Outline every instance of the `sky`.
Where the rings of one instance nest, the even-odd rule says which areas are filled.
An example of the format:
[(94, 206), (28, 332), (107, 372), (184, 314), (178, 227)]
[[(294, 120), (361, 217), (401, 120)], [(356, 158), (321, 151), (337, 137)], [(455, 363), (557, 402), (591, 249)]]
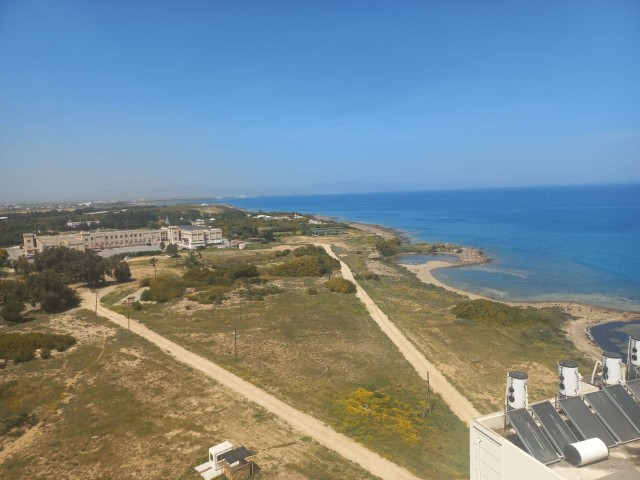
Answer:
[(640, 2), (632, 1), (315, 1), (131, 1), (3, 0), (0, 4), (0, 203), (104, 200), (234, 195), (346, 192), (640, 182)]

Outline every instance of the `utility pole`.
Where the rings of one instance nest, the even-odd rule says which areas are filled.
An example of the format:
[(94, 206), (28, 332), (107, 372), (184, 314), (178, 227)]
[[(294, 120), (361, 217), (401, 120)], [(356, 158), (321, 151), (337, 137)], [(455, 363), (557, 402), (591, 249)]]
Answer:
[(130, 327), (130, 316), (131, 298), (127, 299), (127, 321), (129, 336), (131, 332)]
[(237, 328), (234, 324), (234, 348), (235, 360), (237, 363), (238, 358), (237, 353)]
[(96, 291), (95, 304), (95, 319), (97, 323), (98, 317), (97, 309), (98, 307), (98, 291)]
[(425, 409), (423, 414), (423, 418), (426, 418), (426, 414), (431, 412), (432, 409), (430, 397), (430, 383), (429, 372), (427, 372), (426, 389), (426, 402)]

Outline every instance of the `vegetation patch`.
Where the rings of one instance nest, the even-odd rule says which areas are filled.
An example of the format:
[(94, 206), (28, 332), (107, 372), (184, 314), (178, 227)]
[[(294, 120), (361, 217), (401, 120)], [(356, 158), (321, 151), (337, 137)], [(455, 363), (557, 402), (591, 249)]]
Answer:
[(357, 289), (354, 283), (348, 280), (341, 278), (335, 278), (326, 282), (325, 284), (330, 291), (345, 294), (356, 293)]
[(276, 286), (270, 285), (265, 287), (251, 288), (250, 286), (241, 290), (240, 293), (241, 297), (245, 298), (249, 300), (255, 300), (262, 301), (266, 296), (279, 294), (284, 292), (286, 290)]
[(141, 296), (141, 301), (154, 301), (162, 303), (166, 302), (171, 299), (181, 297), (185, 291), (185, 286), (183, 282), (179, 277), (172, 275), (163, 275), (149, 279), (149, 289), (144, 291)]
[(341, 421), (342, 428), (357, 438), (376, 436), (382, 435), (386, 438), (412, 445), (417, 445), (419, 438), (419, 430), (424, 424), (424, 409), (418, 412), (408, 404), (393, 398), (387, 394), (360, 387), (350, 392), (342, 402), (344, 415)]
[(553, 327), (557, 326), (559, 322), (567, 319), (569, 315), (563, 314), (559, 319), (557, 310), (551, 311), (547, 309), (542, 309), (530, 307), (522, 308), (482, 299), (461, 302), (452, 309), (452, 313), (460, 319), (472, 320), (495, 326), (524, 328), (529, 327)]
[(7, 360), (13, 360), (16, 364), (25, 362), (35, 358), (35, 353), (37, 349), (41, 349), (41, 352), (46, 352), (43, 358), (50, 356), (50, 351), (54, 349), (61, 352), (76, 344), (76, 339), (69, 335), (65, 335), (38, 333), (0, 333), (0, 358)]
[(399, 253), (401, 242), (398, 238), (395, 238), (387, 240), (381, 238), (376, 241), (375, 247), (382, 256), (387, 257), (395, 255)]
[(308, 245), (310, 246), (300, 247), (293, 251), (293, 257), (280, 264), (273, 267), (269, 270), (269, 274), (275, 276), (302, 277), (315, 277), (325, 275), (340, 268), (340, 263), (335, 259), (329, 256), (323, 248), (318, 246)]

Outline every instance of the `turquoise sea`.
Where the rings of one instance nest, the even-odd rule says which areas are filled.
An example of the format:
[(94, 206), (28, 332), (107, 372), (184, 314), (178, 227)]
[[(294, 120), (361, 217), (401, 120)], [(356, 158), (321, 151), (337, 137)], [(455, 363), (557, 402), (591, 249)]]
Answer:
[(293, 211), (330, 216), (340, 220), (380, 224), (398, 229), (416, 241), (449, 242), (482, 248), (493, 261), (487, 264), (466, 268), (441, 269), (434, 272), (438, 279), (453, 286), (502, 300), (542, 301), (568, 300), (640, 312), (640, 185), (586, 186), (353, 194), (226, 198), (223, 202), (254, 211)]

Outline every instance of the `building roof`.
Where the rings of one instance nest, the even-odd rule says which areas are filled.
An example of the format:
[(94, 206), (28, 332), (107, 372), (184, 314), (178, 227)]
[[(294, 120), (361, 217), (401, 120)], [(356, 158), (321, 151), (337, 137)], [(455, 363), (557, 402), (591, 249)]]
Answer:
[(254, 455), (254, 453), (247, 449), (243, 445), (237, 448), (224, 453), (218, 456), (219, 458), (225, 461), (231, 465), (239, 461), (246, 459), (246, 458)]
[(182, 230), (189, 231), (207, 230), (210, 230), (210, 227), (205, 226), (193, 225), (186, 225), (178, 227)]

